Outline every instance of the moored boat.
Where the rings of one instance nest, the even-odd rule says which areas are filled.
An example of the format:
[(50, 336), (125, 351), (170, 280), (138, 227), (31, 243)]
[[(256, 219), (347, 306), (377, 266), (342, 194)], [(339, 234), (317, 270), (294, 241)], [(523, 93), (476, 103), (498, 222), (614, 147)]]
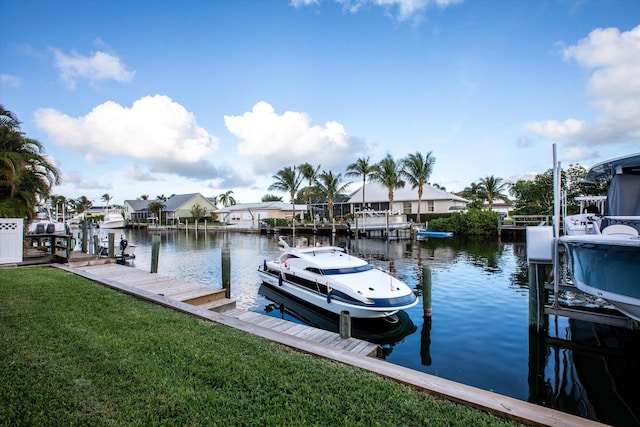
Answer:
[(126, 227), (126, 221), (119, 209), (112, 209), (105, 211), (104, 219), (99, 223), (100, 229), (117, 229)]
[(342, 248), (331, 246), (292, 248), (281, 241), (284, 250), (277, 259), (265, 262), (258, 268), (258, 274), (264, 283), (277, 288), (279, 292), (286, 293), (318, 308), (336, 314), (347, 310), (352, 318), (378, 318), (391, 316), (400, 311), (417, 305), (418, 299), (411, 289), (403, 282), (389, 274), (372, 266), (364, 260), (347, 253)]
[(454, 233), (453, 232), (437, 231), (429, 231), (423, 230), (421, 231), (417, 231), (416, 235), (420, 238), (425, 238), (429, 237), (436, 238), (442, 238), (453, 237)]
[(582, 234), (563, 235), (558, 239), (565, 247), (569, 263), (569, 271), (577, 288), (585, 292), (605, 299), (631, 318), (640, 321), (640, 236), (640, 153), (635, 154), (603, 162), (592, 167), (587, 174), (586, 181), (593, 181), (599, 178), (606, 178), (610, 181), (604, 215), (592, 221)]

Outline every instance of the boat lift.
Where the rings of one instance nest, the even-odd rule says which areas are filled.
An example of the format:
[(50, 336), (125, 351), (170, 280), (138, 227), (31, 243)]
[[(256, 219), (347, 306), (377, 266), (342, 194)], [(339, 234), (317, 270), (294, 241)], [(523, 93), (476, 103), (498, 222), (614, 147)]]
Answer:
[[(532, 226), (526, 228), (526, 237), (527, 259), (529, 266), (529, 327), (539, 331), (546, 329), (548, 321), (547, 315), (561, 316), (580, 320), (632, 329), (640, 329), (640, 323), (612, 309), (610, 314), (572, 307), (562, 306), (559, 302), (559, 292), (568, 290), (581, 292), (571, 285), (560, 284), (560, 247), (559, 243), (561, 200), (561, 163), (557, 160), (556, 147), (553, 143), (553, 171), (554, 213), (552, 226)], [(552, 291), (553, 298), (552, 303), (547, 302)], [(547, 281), (550, 275), (553, 282)]]

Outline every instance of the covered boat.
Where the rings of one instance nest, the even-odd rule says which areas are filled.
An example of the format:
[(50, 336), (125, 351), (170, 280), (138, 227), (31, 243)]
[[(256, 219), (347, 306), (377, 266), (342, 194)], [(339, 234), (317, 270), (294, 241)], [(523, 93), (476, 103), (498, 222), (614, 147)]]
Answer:
[(403, 282), (389, 274), (372, 266), (364, 260), (347, 253), (342, 248), (331, 246), (292, 248), (282, 241), (283, 251), (277, 259), (265, 262), (258, 268), (258, 274), (264, 283), (320, 309), (337, 314), (347, 310), (353, 318), (376, 318), (393, 316), (396, 312), (416, 306), (418, 299), (412, 290)]
[(593, 220), (585, 233), (560, 236), (559, 241), (565, 246), (569, 264), (569, 271), (576, 286), (582, 291), (605, 299), (631, 318), (640, 320), (640, 153), (599, 163), (590, 169), (586, 178), (587, 182), (603, 177), (610, 181), (604, 215)]

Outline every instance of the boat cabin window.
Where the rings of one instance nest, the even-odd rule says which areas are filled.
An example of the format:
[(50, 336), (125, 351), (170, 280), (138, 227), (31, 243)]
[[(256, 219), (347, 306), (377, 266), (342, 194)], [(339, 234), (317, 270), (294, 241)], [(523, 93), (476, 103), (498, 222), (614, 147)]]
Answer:
[(321, 275), (322, 273), (322, 272), (319, 268), (313, 267), (307, 267), (305, 270), (309, 271), (313, 273)]
[(330, 269), (322, 269), (321, 271), (323, 275), (330, 275), (349, 274), (358, 273), (370, 270), (374, 268), (369, 264), (355, 267), (336, 268)]

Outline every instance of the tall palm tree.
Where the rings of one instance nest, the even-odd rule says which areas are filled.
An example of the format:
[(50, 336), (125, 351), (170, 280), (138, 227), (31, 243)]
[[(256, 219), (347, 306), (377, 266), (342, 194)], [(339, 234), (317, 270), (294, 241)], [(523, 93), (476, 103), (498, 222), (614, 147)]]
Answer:
[(335, 175), (330, 170), (329, 172), (323, 171), (315, 181), (316, 187), (321, 195), (327, 199), (327, 204), (329, 212), (330, 221), (333, 221), (333, 207), (335, 199), (343, 196), (347, 186), (351, 184), (351, 182), (349, 182), (342, 184), (342, 174)]
[(313, 186), (314, 182), (318, 176), (319, 171), (321, 166), (319, 165), (314, 168), (310, 163), (304, 163), (299, 166), (299, 171), (303, 178), (308, 181), (307, 192), (308, 197), (307, 202), (307, 208), (309, 211), (310, 218), (313, 218), (313, 213), (310, 208), (311, 202), (311, 193), (312, 195), (311, 187)]
[(419, 151), (414, 154), (409, 154), (406, 158), (401, 161), (401, 166), (400, 175), (405, 178), (412, 185), (412, 189), (418, 189), (417, 223), (421, 223), (420, 210), (424, 186), (427, 184), (434, 167), (435, 161), (431, 151), (424, 155)]
[(360, 158), (355, 162), (348, 165), (346, 171), (345, 176), (350, 177), (362, 177), (362, 199), (361, 212), (365, 207), (365, 190), (366, 182), (375, 169), (375, 165), (370, 164), (370, 156), (365, 158)]
[(232, 195), (233, 194), (233, 190), (229, 190), (220, 194), (218, 197), (219, 202), (225, 207), (231, 206), (236, 204), (236, 200), (235, 199)]
[(107, 209), (109, 209), (109, 203), (112, 198), (112, 196), (107, 193), (106, 193), (101, 196), (101, 200), (105, 201), (107, 204)]
[(60, 171), (44, 155), (44, 149), (41, 143), (35, 139), (27, 138), (20, 129), (20, 123), (14, 115), (0, 104), (0, 216), (33, 218), (35, 214), (35, 208), (38, 203), (48, 199), (53, 186), (60, 183)]
[(492, 209), (494, 201), (497, 199), (501, 199), (505, 201), (509, 200), (505, 192), (509, 184), (508, 182), (503, 182), (503, 178), (497, 178), (492, 175), (486, 177), (479, 180), (480, 193), (482, 197), (488, 202), (490, 211)]
[(268, 191), (277, 191), (288, 192), (290, 196), (290, 200), (293, 206), (293, 234), (295, 237), (295, 197), (303, 178), (302, 174), (297, 171), (295, 166), (293, 167), (285, 167), (271, 177), (276, 181), (268, 187)]
[(375, 165), (373, 171), (370, 176), (370, 179), (383, 185), (388, 189), (389, 209), (391, 210), (393, 206), (394, 196), (394, 190), (399, 189), (404, 187), (405, 183), (401, 178), (401, 164), (395, 161), (391, 155), (387, 154), (385, 158)]

